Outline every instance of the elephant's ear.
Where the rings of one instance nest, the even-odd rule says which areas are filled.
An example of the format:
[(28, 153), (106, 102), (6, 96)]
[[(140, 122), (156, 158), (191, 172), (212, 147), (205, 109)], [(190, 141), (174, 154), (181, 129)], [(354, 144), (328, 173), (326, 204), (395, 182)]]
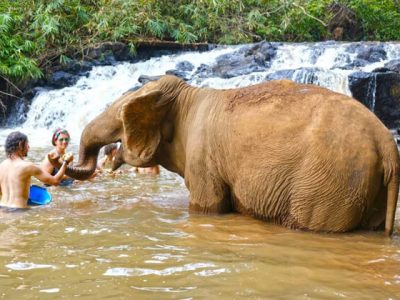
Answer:
[(159, 144), (161, 135), (160, 130), (160, 125), (166, 113), (166, 105), (160, 105), (161, 102), (162, 92), (157, 90), (140, 96), (136, 96), (123, 105), (121, 111), (121, 118), (123, 123), (124, 135), (124, 140), (126, 147), (125, 151), (127, 151), (135, 157), (139, 158), (145, 162), (149, 161), (153, 156)]

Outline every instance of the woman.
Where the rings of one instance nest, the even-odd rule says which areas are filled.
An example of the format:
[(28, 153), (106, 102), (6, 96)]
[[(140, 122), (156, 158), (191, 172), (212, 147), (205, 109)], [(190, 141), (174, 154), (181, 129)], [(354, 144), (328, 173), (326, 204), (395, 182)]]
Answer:
[[(56, 147), (49, 152), (61, 157), (66, 154), (66, 150), (69, 144), (70, 139), (70, 135), (67, 130), (58, 128), (54, 132), (52, 138), (52, 145)], [(42, 163), (41, 168), (49, 173), (53, 175), (57, 173), (58, 170), (52, 165), (48, 159), (48, 155), (47, 154)], [(64, 186), (70, 185), (73, 183), (74, 179), (64, 175), (63, 179), (59, 185)]]

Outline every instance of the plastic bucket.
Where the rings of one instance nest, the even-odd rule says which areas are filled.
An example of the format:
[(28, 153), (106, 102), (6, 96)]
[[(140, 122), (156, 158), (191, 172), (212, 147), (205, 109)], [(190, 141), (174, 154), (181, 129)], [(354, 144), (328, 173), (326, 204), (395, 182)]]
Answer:
[(35, 185), (31, 185), (30, 190), (29, 196), (28, 205), (44, 205), (50, 203), (52, 199), (51, 194), (46, 190), (48, 189)]

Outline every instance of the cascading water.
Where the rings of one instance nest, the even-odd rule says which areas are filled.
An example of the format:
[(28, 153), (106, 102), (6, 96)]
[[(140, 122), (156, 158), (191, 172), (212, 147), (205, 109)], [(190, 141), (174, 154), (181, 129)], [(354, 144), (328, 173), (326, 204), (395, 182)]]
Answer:
[[(368, 72), (378, 67), (382, 67), (385, 62), (395, 58), (400, 49), (400, 44), (383, 44), (387, 55), (387, 59), (365, 65), (361, 67), (345, 68), (349, 63), (355, 59), (357, 54), (348, 51), (349, 43), (340, 44), (332, 42), (323, 43), (283, 44), (276, 45), (276, 52), (269, 65), (263, 69), (228, 78), (219, 77), (209, 73), (205, 76), (197, 70), (202, 67), (212, 68), (219, 56), (232, 54), (241, 47), (222, 47), (206, 52), (190, 52), (181, 54), (167, 55), (136, 63), (121, 63), (114, 66), (108, 66), (94, 67), (87, 76), (82, 76), (75, 85), (61, 89), (53, 90), (43, 89), (39, 91), (33, 100), (26, 120), (19, 129), (29, 134), (31, 141), (38, 145), (49, 144), (43, 136), (49, 137), (54, 129), (58, 127), (68, 128), (72, 135), (74, 143), (78, 143), (81, 132), (87, 123), (107, 107), (110, 103), (127, 90), (140, 85), (138, 81), (139, 76), (144, 75), (152, 76), (165, 74), (167, 70), (176, 69), (177, 64), (187, 62), (192, 65), (191, 69), (185, 73), (190, 84), (201, 87), (226, 88), (240, 87), (258, 83), (273, 78), (278, 72), (286, 72), (286, 77), (298, 82), (316, 84), (344, 94), (351, 95), (348, 82), (348, 75), (356, 70)], [(375, 95), (376, 82), (370, 84), (369, 95)], [(9, 130), (1, 130), (0, 136), (2, 142)], [(369, 104), (374, 107), (374, 100)]]
[(369, 102), (369, 107), (374, 113), (376, 101), (376, 92), (377, 78), (376, 74), (374, 74), (371, 81), (369, 82), (367, 94)]

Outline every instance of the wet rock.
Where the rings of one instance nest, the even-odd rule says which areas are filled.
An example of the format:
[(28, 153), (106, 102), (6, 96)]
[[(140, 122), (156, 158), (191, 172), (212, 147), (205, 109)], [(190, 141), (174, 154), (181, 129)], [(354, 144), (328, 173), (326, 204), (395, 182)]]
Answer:
[(189, 74), (187, 72), (179, 70), (168, 70), (164, 73), (168, 75), (173, 75), (178, 77), (186, 81), (189, 80)]
[(8, 111), (8, 113), (2, 125), (8, 127), (14, 127), (26, 121), (28, 112), (30, 107), (31, 101), (30, 99), (23, 97), (15, 100), (7, 107)]
[(391, 72), (391, 70), (387, 68), (383, 67), (380, 67), (375, 69), (371, 72), (374, 73), (380, 73)]
[(138, 79), (138, 83), (139, 82), (143, 84), (145, 84), (151, 81), (155, 81), (159, 79), (160, 79), (161, 76), (152, 76), (144, 75), (140, 75)]
[(386, 59), (387, 57), (386, 51), (384, 49), (383, 45), (373, 45), (369, 47), (368, 45), (362, 45), (364, 46), (360, 48), (358, 55), (357, 53), (357, 58), (365, 60), (369, 62), (376, 62), (381, 61)]
[(194, 69), (194, 65), (188, 61), (182, 61), (177, 64), (176, 65), (176, 69), (181, 71), (185, 71), (189, 72), (193, 70)]
[(376, 114), (385, 125), (390, 128), (400, 127), (400, 74), (393, 72), (378, 73), (356, 72), (349, 75), (349, 87), (354, 98), (360, 101)]
[(387, 55), (383, 44), (365, 43), (356, 43), (349, 45), (346, 49), (347, 52), (352, 53), (357, 53), (356, 58), (357, 59), (366, 61), (370, 63), (381, 61), (387, 59)]
[(80, 61), (72, 59), (68, 63), (64, 65), (60, 65), (59, 67), (62, 71), (77, 75), (79, 75), (86, 72), (91, 70), (93, 67), (93, 63), (86, 61)]
[(38, 92), (45, 91), (46, 89), (42, 87), (35, 87), (33, 88), (28, 90), (23, 93), (23, 98), (27, 100), (27, 101), (31, 100), (35, 97)]
[(280, 70), (273, 73), (268, 74), (265, 78), (266, 81), (275, 80), (288, 79), (292, 79), (293, 75), (295, 71), (296, 70)]
[(261, 72), (270, 67), (270, 61), (276, 54), (276, 46), (267, 42), (261, 42), (253, 45), (247, 45), (232, 53), (222, 55), (216, 59), (216, 64), (212, 68), (210, 75), (214, 77), (230, 78), (255, 72)]
[(193, 75), (193, 78), (197, 78), (195, 77), (201, 78), (203, 78), (212, 77), (208, 74), (212, 74), (212, 69), (209, 65), (203, 64), (201, 64), (196, 70)]
[(107, 42), (101, 44), (97, 46), (86, 50), (86, 58), (103, 63), (111, 63), (114, 61), (128, 61), (134, 58), (132, 54), (130, 53), (129, 48), (126, 44), (119, 42)]
[(67, 72), (61, 71), (57, 71), (50, 75), (50, 76), (47, 81), (47, 84), (52, 87), (57, 88), (61, 88), (73, 85), (79, 80), (79, 76)]
[(384, 64), (384, 67), (394, 72), (399, 73), (400, 73), (400, 59), (395, 59), (397, 60), (392, 60)]
[(355, 59), (355, 60), (351, 62), (340, 67), (342, 69), (349, 70), (366, 66), (369, 62), (365, 60), (361, 59)]
[(359, 101), (372, 110), (374, 107), (373, 99), (375, 91), (376, 83), (376, 75), (368, 72), (363, 72), (355, 72), (349, 75), (348, 79), (349, 87), (353, 97)]

